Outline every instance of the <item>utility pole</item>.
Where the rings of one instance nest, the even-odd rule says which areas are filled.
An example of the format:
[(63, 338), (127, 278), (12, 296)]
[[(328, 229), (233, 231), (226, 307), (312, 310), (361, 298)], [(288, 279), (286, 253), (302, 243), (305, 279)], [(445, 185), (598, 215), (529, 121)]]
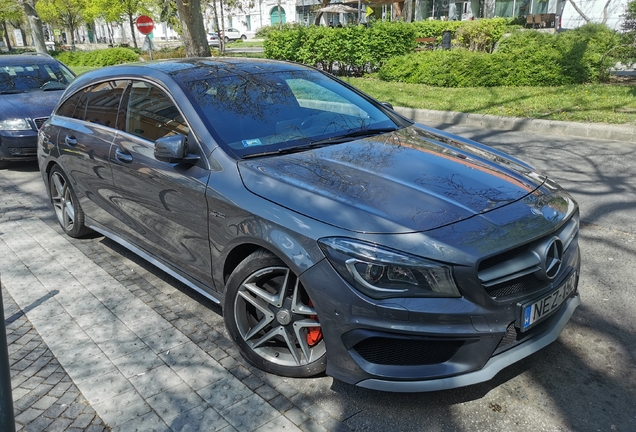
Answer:
[(10, 370), (6, 332), (2, 294), (0, 289), (0, 378), (0, 430), (8, 432), (15, 432), (15, 421), (12, 394)]

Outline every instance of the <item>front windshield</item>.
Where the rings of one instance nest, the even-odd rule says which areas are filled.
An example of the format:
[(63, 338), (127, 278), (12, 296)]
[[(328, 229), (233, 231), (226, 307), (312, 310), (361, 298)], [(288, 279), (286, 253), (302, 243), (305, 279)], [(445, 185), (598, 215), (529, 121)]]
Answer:
[(372, 103), (338, 82), (316, 71), (284, 71), (284, 72), (236, 75), (192, 81), (186, 84), (203, 115), (209, 122), (218, 138), (229, 147), (234, 154), (241, 157), (304, 146), (331, 138), (352, 134), (362, 134), (366, 131), (398, 129), (397, 124)]
[(31, 63), (27, 60), (18, 64), (0, 65), (0, 93), (19, 93), (37, 90), (63, 90), (74, 78), (71, 72), (60, 64), (53, 61), (49, 63)]

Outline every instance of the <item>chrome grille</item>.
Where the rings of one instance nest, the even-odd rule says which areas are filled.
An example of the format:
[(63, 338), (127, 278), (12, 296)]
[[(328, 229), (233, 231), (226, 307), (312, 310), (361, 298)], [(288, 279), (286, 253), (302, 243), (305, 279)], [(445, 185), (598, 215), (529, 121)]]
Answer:
[(578, 234), (579, 218), (577, 213), (556, 232), (531, 243), (489, 258), (480, 263), (478, 271), (479, 280), (486, 291), (493, 298), (503, 297), (525, 291), (529, 291), (544, 285), (545, 281), (540, 278), (542, 255), (546, 244), (556, 237), (560, 240), (563, 245), (564, 255)]
[(35, 124), (37, 129), (39, 130), (43, 124), (48, 118), (49, 117), (44, 117), (40, 118), (37, 118), (33, 119), (33, 120)]

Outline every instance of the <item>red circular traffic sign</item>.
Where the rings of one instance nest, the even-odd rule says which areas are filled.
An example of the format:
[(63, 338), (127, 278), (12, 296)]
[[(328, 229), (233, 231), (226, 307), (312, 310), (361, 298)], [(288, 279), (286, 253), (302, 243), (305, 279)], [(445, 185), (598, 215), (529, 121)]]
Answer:
[(140, 15), (136, 20), (136, 26), (139, 32), (145, 35), (149, 34), (153, 31), (154, 27), (154, 22), (151, 17), (144, 15)]

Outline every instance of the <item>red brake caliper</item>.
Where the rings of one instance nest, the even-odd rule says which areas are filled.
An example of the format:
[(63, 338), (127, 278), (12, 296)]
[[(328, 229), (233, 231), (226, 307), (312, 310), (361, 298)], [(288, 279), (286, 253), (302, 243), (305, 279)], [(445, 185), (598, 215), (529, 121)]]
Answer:
[[(307, 342), (310, 347), (314, 346), (320, 342), (322, 338), (322, 332), (321, 327), (308, 327), (307, 338)], [(310, 319), (318, 320), (317, 315), (310, 315)], [(308, 306), (313, 307), (313, 304), (310, 298)]]

